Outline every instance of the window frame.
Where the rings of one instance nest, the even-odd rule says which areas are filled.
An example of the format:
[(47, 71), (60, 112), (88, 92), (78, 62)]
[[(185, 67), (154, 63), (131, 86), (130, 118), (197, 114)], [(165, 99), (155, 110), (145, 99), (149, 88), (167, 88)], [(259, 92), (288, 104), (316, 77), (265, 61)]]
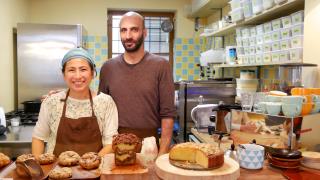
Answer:
[[(121, 16), (122, 15), (129, 11), (112, 10), (108, 10), (107, 23), (107, 28), (108, 46), (108, 57), (109, 59), (112, 58), (112, 16), (119, 15)], [(175, 16), (174, 12), (157, 12), (139, 11), (134, 11), (145, 17), (145, 16), (150, 17), (166, 17), (170, 18), (171, 21), (174, 22), (174, 16)], [(169, 62), (172, 69), (173, 69), (173, 61), (174, 61), (173, 57), (173, 53), (174, 49), (173, 50), (174, 32), (175, 28), (173, 28), (173, 29), (169, 34)], [(160, 54), (162, 53), (158, 53), (156, 54)]]

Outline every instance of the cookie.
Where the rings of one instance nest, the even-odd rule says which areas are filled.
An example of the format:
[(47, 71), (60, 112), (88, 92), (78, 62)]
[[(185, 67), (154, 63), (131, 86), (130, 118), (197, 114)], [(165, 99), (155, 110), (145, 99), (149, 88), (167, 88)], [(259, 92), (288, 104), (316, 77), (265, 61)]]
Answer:
[(80, 157), (77, 152), (71, 151), (66, 151), (64, 152), (59, 155), (59, 159), (58, 161), (59, 165), (64, 166), (72, 166), (77, 165), (80, 159)]
[(61, 168), (56, 168), (52, 170), (49, 174), (49, 178), (52, 179), (67, 179), (71, 177), (72, 177), (72, 169), (68, 167), (63, 167)]
[(16, 160), (17, 163), (21, 163), (29, 159), (36, 160), (35, 156), (32, 154), (24, 154), (19, 156), (18, 156)]
[(93, 152), (89, 152), (84, 154), (83, 154), (79, 162), (80, 166), (85, 169), (89, 170), (91, 169), (95, 169), (99, 167), (101, 160), (101, 158), (97, 153)]
[(52, 153), (44, 153), (46, 154), (41, 154), (37, 159), (40, 165), (44, 165), (51, 164), (54, 162), (55, 162), (56, 158), (54, 154)]
[(10, 158), (4, 154), (2, 153), (0, 153), (0, 168), (1, 168), (9, 164), (10, 162)]

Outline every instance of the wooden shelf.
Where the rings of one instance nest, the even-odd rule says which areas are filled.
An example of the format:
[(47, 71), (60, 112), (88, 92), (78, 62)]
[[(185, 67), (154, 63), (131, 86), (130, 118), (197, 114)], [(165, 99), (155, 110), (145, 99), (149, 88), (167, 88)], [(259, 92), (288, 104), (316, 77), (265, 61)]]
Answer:
[(316, 64), (308, 63), (304, 63), (301, 61), (288, 61), (284, 62), (279, 62), (263, 63), (247, 64), (236, 64), (232, 65), (228, 64), (221, 64), (216, 66), (218, 67), (222, 67), (226, 68), (231, 67), (229, 68), (238, 67), (248, 67), (265, 66), (296, 66), (300, 66), (311, 67), (315, 67), (318, 65)]
[(236, 28), (239, 27), (247, 25), (255, 25), (263, 23), (284, 16), (288, 15), (299, 10), (305, 9), (304, 8), (304, 0), (289, 0), (285, 3), (280, 5), (276, 5), (270, 9), (266, 10), (259, 14), (238, 22), (234, 23), (215, 32), (209, 33), (203, 33), (200, 35), (201, 37), (218, 36), (223, 36), (232, 33), (234, 33)]
[(190, 18), (195, 18), (199, 17), (199, 18), (211, 16), (214, 11), (216, 11), (228, 5), (229, 0), (203, 0), (198, 3), (201, 3), (197, 9), (193, 9), (190, 15), (187, 16)]

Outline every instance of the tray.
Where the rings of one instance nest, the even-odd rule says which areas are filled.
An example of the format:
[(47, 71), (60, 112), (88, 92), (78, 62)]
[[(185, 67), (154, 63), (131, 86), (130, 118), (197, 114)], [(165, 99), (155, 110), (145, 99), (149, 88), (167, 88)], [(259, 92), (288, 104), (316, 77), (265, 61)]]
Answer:
[(172, 164), (174, 166), (185, 169), (205, 171), (206, 170), (211, 170), (215, 169), (220, 168), (223, 164), (221, 166), (210, 168), (205, 168), (198, 164), (187, 162), (189, 161), (179, 161), (171, 160), (169, 159), (170, 164)]

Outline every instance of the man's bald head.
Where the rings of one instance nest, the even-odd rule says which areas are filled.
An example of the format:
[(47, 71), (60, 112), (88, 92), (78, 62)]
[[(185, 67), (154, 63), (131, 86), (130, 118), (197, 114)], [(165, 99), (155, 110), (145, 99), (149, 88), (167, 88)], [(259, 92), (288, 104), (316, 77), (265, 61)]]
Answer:
[(121, 24), (124, 19), (129, 18), (136, 18), (140, 20), (141, 22), (142, 27), (143, 29), (145, 28), (144, 21), (144, 17), (138, 13), (133, 11), (130, 11), (126, 13), (121, 17), (119, 26), (121, 27)]

